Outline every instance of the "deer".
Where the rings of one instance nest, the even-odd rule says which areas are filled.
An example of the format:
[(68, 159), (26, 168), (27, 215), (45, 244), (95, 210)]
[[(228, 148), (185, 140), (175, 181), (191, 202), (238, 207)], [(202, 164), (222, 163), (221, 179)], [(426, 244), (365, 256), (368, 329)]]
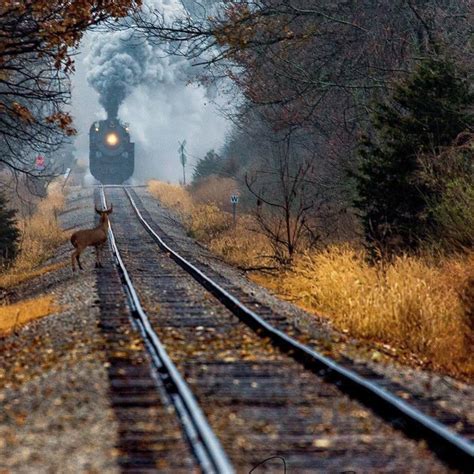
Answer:
[(76, 271), (76, 260), (80, 270), (83, 270), (80, 260), (80, 255), (87, 247), (91, 246), (95, 247), (96, 255), (96, 259), (95, 268), (103, 268), (101, 261), (101, 252), (103, 247), (107, 240), (109, 220), (108, 216), (112, 213), (113, 207), (111, 203), (110, 209), (100, 210), (95, 205), (95, 212), (100, 215), (100, 222), (96, 228), (79, 230), (73, 233), (70, 240), (75, 249), (71, 256), (73, 273)]

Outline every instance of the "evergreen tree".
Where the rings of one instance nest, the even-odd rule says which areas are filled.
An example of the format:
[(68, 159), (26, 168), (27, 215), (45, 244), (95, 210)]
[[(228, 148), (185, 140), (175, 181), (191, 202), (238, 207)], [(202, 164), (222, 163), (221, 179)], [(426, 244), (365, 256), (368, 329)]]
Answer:
[(194, 168), (193, 179), (194, 182), (214, 174), (219, 175), (222, 169), (222, 160), (219, 156), (214, 150), (210, 150), (203, 158), (199, 159), (197, 163)]
[(424, 155), (438, 156), (442, 148), (451, 144), (458, 134), (472, 125), (473, 117), (468, 111), (469, 106), (474, 103), (474, 95), (470, 91), (468, 81), (460, 76), (454, 65), (449, 60), (429, 59), (421, 62), (410, 77), (405, 82), (397, 84), (389, 101), (377, 104), (372, 117), (373, 137), (362, 137), (359, 155), (360, 160), (356, 180), (357, 197), (353, 205), (360, 211), (368, 246), (373, 252), (390, 253), (398, 249), (406, 250), (415, 249), (426, 236), (434, 222), (427, 203), (436, 200), (436, 189), (421, 177), (419, 156)]
[(0, 267), (12, 260), (16, 254), (18, 246), (18, 241), (20, 234), (18, 229), (16, 226), (16, 222), (15, 217), (16, 211), (7, 209), (7, 201), (4, 195), (0, 194)]

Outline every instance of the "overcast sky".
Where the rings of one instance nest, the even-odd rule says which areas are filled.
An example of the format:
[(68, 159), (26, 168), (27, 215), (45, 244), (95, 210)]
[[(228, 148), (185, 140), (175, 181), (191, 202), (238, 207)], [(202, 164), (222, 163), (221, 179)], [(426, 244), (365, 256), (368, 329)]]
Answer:
[[(217, 151), (224, 141), (229, 125), (218, 112), (216, 106), (206, 96), (206, 89), (187, 83), (186, 79), (176, 74), (176, 78), (168, 76), (165, 83), (158, 77), (147, 78), (144, 84), (134, 87), (119, 109), (119, 119), (130, 124), (131, 136), (136, 145), (135, 162), (135, 176), (139, 182), (153, 177), (176, 182), (181, 179), (182, 173), (177, 151), (180, 141), (186, 139), (189, 156), (187, 175), (191, 176), (193, 162), (214, 147)], [(106, 37), (96, 37), (100, 33), (88, 34), (76, 59), (76, 72), (73, 79), (72, 112), (78, 132), (76, 139), (77, 158), (88, 161), (88, 130), (93, 121), (107, 117), (99, 102), (99, 94), (88, 84), (87, 75), (93, 65), (91, 61), (91, 41), (107, 43)], [(217, 101), (224, 100), (218, 97)]]

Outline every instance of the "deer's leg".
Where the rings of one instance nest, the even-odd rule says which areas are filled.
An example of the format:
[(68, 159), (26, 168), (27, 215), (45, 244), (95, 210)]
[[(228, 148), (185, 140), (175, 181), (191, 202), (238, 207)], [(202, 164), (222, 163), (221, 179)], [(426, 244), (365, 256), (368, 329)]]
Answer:
[(102, 244), (98, 246), (98, 253), (99, 267), (102, 268), (103, 268), (102, 259), (102, 255), (103, 249), (105, 244)]
[(72, 269), (74, 273), (76, 270), (76, 264), (75, 266), (76, 260), (76, 256), (77, 250), (75, 250), (71, 255)]
[(95, 246), (96, 252), (96, 265), (95, 263), (96, 268), (103, 268), (101, 256), (102, 256), (102, 253), (103, 245), (99, 244), (100, 245)]
[(99, 246), (98, 245), (94, 245), (95, 251), (95, 268), (100, 268), (99, 250)]
[(82, 251), (79, 249), (77, 249), (75, 253), (76, 255), (76, 260), (81, 271), (82, 269), (83, 271), (83, 268), (80, 261), (80, 256)]

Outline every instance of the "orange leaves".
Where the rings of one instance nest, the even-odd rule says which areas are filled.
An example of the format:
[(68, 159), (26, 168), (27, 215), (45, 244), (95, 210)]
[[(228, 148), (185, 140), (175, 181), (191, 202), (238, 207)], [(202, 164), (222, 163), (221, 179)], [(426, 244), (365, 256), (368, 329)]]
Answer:
[(76, 135), (70, 115), (62, 110), (70, 99), (69, 77), (74, 68), (73, 54), (87, 29), (113, 18), (123, 17), (140, 4), (142, 0), (0, 0), (0, 84), (5, 92), (0, 100), (0, 113), (6, 117), (2, 130), (9, 141), (7, 156), (2, 159), (22, 171), (27, 169), (25, 154), (36, 152), (51, 145), (60, 146), (66, 136)]
[(231, 48), (242, 49), (248, 44), (257, 32), (256, 24), (258, 21), (258, 15), (257, 17), (251, 13), (247, 5), (241, 4), (232, 4), (226, 8), (226, 22), (215, 29), (214, 34), (217, 41), (220, 45), (226, 45), (231, 47)]
[[(55, 58), (55, 67), (71, 70), (71, 62), (68, 49), (77, 47), (85, 31), (90, 27), (111, 18), (118, 18), (126, 16), (133, 9), (138, 8), (141, 4), (141, 0), (42, 0), (14, 2), (4, 0), (0, 4), (4, 22), (0, 24), (0, 32), (12, 55), (23, 54), (25, 44), (29, 46), (25, 49), (29, 52), (35, 52), (43, 56), (50, 56)], [(10, 22), (6, 20), (17, 22), (15, 30), (11, 30), (8, 26)]]
[(54, 123), (58, 125), (61, 129), (65, 131), (66, 135), (71, 136), (77, 133), (76, 129), (72, 126), (73, 120), (69, 113), (61, 112), (57, 112), (45, 118), (47, 122), (52, 124)]
[(35, 120), (30, 110), (26, 107), (17, 102), (13, 102), (11, 106), (11, 111), (16, 115), (24, 122), (28, 123), (29, 124), (33, 123)]

